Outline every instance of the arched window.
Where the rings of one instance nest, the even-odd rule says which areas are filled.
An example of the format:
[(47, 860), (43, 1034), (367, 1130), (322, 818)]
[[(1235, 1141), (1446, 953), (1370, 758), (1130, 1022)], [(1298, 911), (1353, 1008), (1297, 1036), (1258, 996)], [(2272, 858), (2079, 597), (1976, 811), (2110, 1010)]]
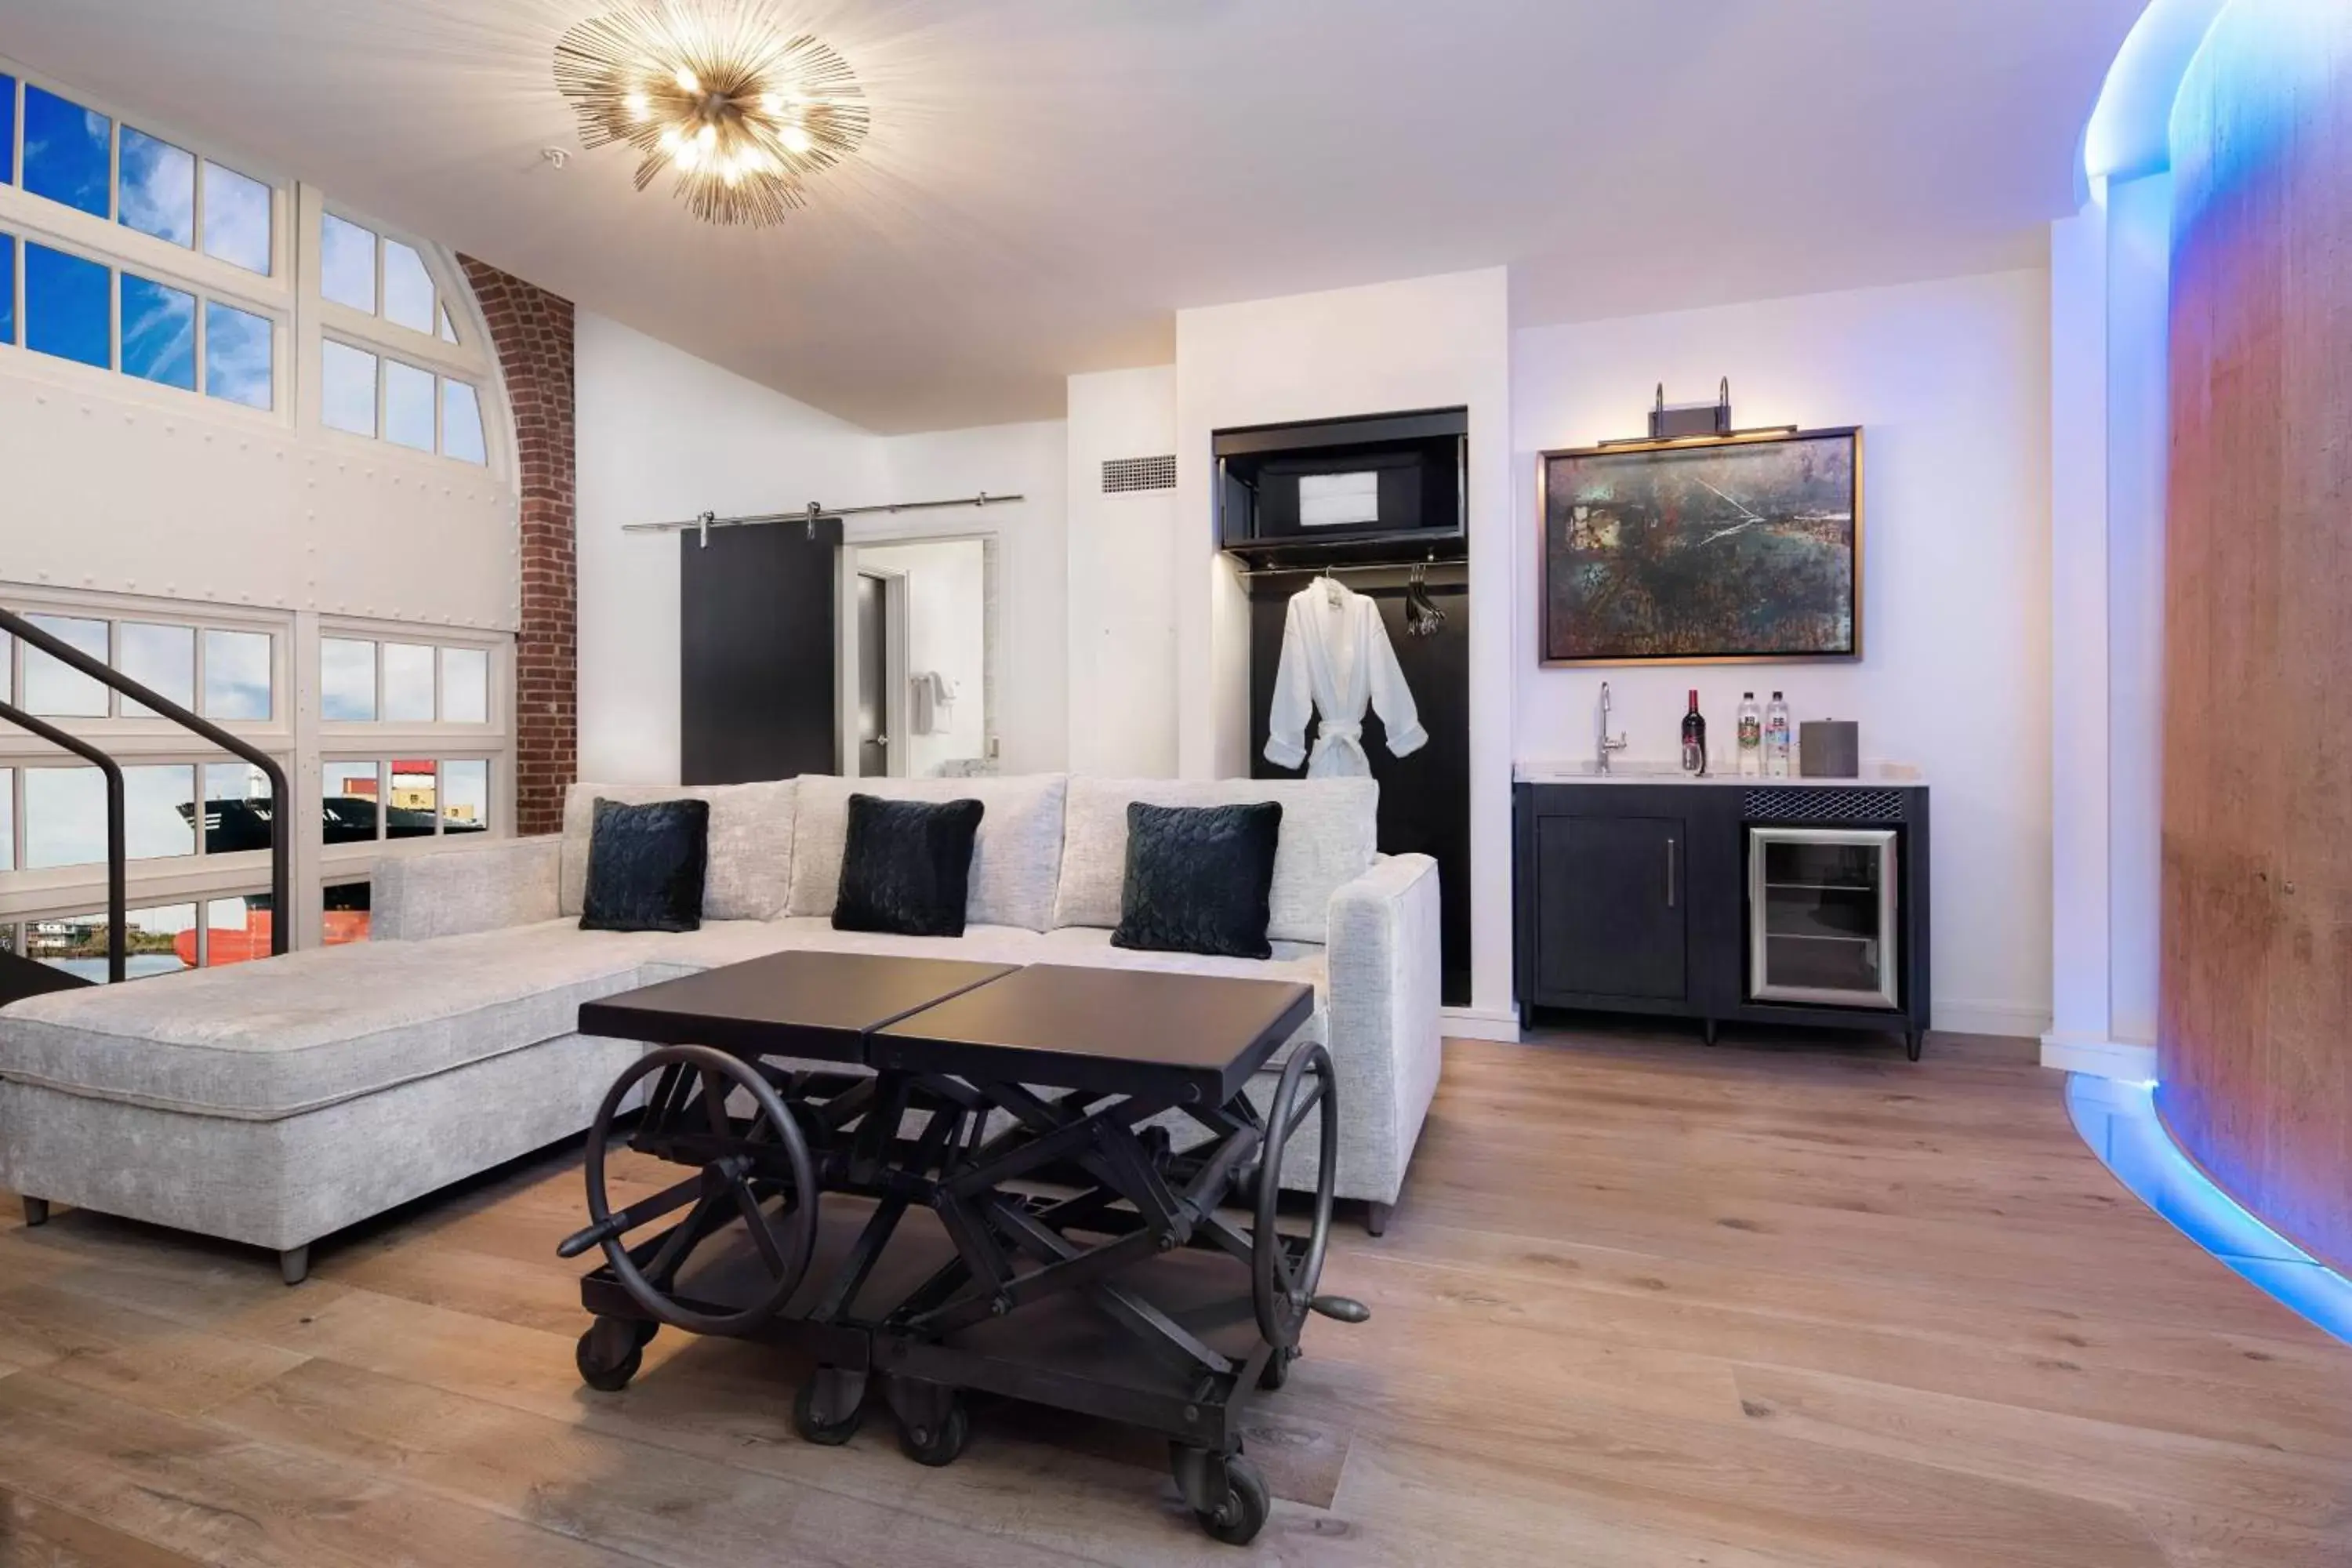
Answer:
[[(0, 391), (17, 416), (59, 418), (55, 449), (23, 435), (0, 499), (0, 603), (263, 747), (287, 766), (298, 823), (296, 931), (304, 945), (364, 932), (365, 881), (377, 856), (451, 834), (510, 832), (513, 753), (511, 616), (515, 562), (513, 426), (488, 331), (457, 258), (444, 247), (346, 205), (291, 176), (0, 58)], [(0, 696), (98, 740), (124, 763), (130, 782), (133, 968), (144, 973), (266, 952), (267, 819), (259, 775), (36, 651), (0, 635)], [(102, 797), (94, 771), (0, 724), (0, 946), (70, 964), (94, 943), (91, 911), (102, 902)], [(193, 533), (205, 543), (168, 563), (142, 564)], [(67, 500), (86, 512), (78, 529), (59, 527)]]

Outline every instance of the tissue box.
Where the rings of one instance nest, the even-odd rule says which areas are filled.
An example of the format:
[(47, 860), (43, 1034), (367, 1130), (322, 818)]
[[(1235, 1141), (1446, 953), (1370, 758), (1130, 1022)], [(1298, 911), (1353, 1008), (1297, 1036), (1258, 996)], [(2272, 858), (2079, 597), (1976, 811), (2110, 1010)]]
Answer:
[(1802, 777), (1855, 778), (1859, 772), (1858, 724), (1854, 721), (1823, 721), (1800, 723), (1800, 773)]

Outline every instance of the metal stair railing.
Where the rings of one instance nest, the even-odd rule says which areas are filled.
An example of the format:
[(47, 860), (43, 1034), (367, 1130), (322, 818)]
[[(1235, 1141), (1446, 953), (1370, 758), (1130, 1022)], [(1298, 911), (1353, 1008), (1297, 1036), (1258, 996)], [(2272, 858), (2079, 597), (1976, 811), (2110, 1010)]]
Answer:
[[(291, 843), (292, 803), (286, 771), (267, 753), (7, 609), (0, 608), (0, 629), (260, 770), (271, 787), (271, 954), (288, 952), (291, 926)], [(126, 974), (127, 858), (123, 776), (120, 764), (93, 743), (0, 700), (0, 719), (89, 762), (102, 772), (107, 787), (109, 973), (110, 982), (121, 982)], [(195, 828), (203, 832), (203, 813), (199, 808)]]

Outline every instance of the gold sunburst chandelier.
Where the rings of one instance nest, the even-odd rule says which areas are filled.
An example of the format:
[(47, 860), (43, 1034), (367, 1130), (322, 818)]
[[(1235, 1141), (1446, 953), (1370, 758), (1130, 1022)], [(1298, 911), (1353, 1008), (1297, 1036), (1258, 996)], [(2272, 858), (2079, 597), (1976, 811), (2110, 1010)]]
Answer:
[(583, 144), (591, 149), (625, 142), (643, 154), (634, 182), (641, 192), (666, 170), (675, 172), (677, 192), (698, 218), (716, 224), (760, 226), (776, 224), (808, 201), (805, 181), (855, 152), (867, 132), (868, 116), (861, 89), (842, 56), (810, 35), (790, 33), (777, 21), (769, 0), (665, 0), (584, 20), (563, 34), (554, 55), (555, 83), (579, 116)]

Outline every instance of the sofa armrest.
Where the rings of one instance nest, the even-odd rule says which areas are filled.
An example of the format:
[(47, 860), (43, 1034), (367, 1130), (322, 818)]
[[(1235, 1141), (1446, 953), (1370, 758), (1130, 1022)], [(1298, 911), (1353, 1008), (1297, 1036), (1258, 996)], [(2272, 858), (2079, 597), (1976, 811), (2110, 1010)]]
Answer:
[(411, 941), (473, 933), (552, 920), (559, 915), (558, 878), (560, 835), (469, 843), (379, 858), (374, 867), (370, 933), (373, 940)]
[(1442, 971), (1438, 868), (1432, 857), (1415, 854), (1386, 858), (1333, 894), (1328, 911), (1328, 1037), (1342, 1110), (1338, 1188), (1342, 1196), (1393, 1204), (1437, 1083), (1442, 1057), (1439, 1014)]

